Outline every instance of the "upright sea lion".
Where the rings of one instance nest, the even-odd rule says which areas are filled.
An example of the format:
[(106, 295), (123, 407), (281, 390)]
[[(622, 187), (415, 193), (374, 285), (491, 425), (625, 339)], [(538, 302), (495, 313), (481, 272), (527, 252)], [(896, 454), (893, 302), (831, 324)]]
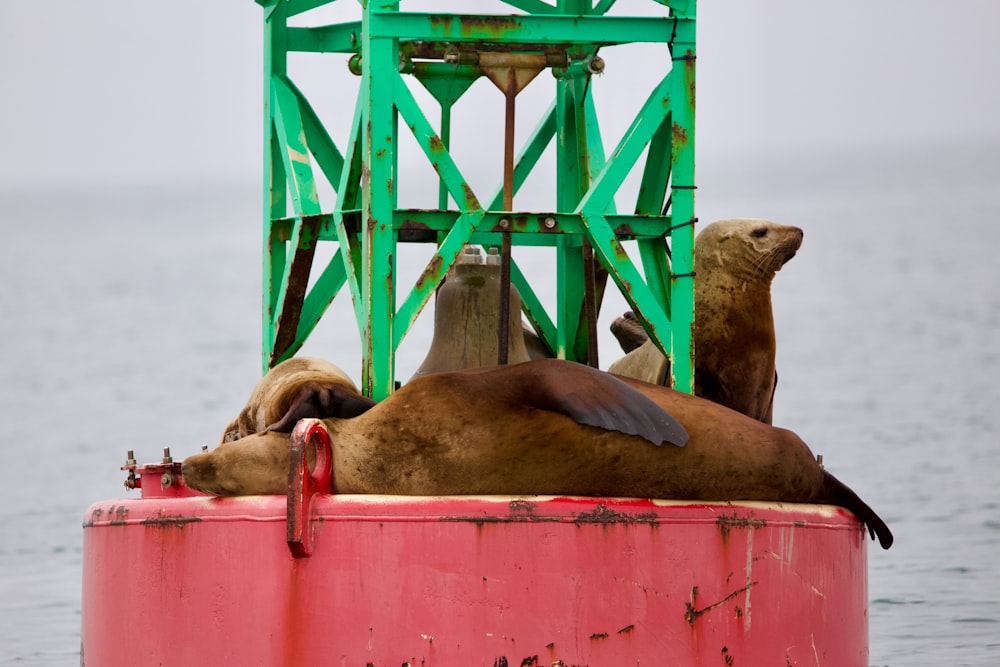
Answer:
[[(416, 378), (381, 402), (354, 418), (325, 417), (333, 448), (333, 488), (334, 492), (413, 495), (455, 495), (478, 494), (618, 496), (710, 501), (753, 500), (839, 504), (857, 513), (886, 549), (892, 542), (891, 532), (874, 511), (818, 464), (809, 449), (793, 432), (768, 426), (710, 401), (634, 380), (624, 380), (573, 362), (550, 359), (510, 366), (439, 373)], [(185, 459), (183, 473), (185, 481), (196, 489), (220, 495), (283, 494), (287, 489), (288, 437), (272, 429)], [(685, 446), (653, 446), (661, 441)]]
[[(726, 406), (766, 423), (771, 423), (776, 382), (775, 359), (776, 345), (770, 287), (776, 272), (795, 255), (803, 241), (802, 229), (761, 219), (741, 218), (713, 222), (698, 234), (695, 245), (695, 394)], [(647, 337), (636, 318), (627, 315), (612, 324), (612, 330), (630, 356), (640, 358), (638, 369), (622, 360), (610, 371), (650, 381), (662, 374), (663, 356), (657, 354), (652, 343), (647, 341), (634, 351), (628, 350)]]
[[(350, 377), (334, 364), (318, 358), (296, 357), (285, 361), (272, 368), (256, 385), (246, 405), (237, 417), (226, 427), (221, 442), (229, 442), (263, 431), (269, 426), (284, 418), (293, 424), (298, 420), (297, 413), (307, 411), (314, 413), (324, 410), (323, 403), (327, 404), (328, 416), (352, 417), (374, 406), (374, 401), (360, 394)], [(340, 389), (340, 398), (333, 402), (331, 392)]]

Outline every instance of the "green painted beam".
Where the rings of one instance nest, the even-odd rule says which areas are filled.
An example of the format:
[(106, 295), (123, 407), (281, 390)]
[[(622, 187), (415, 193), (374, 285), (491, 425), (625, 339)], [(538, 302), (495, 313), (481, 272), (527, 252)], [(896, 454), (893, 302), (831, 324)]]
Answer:
[(394, 192), (395, 120), (392, 77), (398, 70), (398, 41), (391, 35), (377, 35), (370, 31), (380, 15), (378, 3), (371, 2), (362, 7), (363, 17), (362, 43), (366, 48), (362, 63), (361, 97), (364, 109), (362, 161), (367, 169), (367, 180), (362, 189), (362, 270), (361, 283), (362, 317), (362, 392), (379, 401), (392, 393), (395, 368), (395, 352), (393, 329), (395, 310), (395, 239), (392, 225)]
[[(421, 13), (380, 13), (373, 15), (372, 37), (397, 37), (404, 40), (427, 41), (551, 44), (600, 45), (667, 42), (675, 32), (675, 20), (661, 17), (593, 17), (549, 15), (519, 15), (497, 16)], [(676, 23), (685, 21), (679, 18)]]
[(288, 29), (288, 52), (337, 53), (353, 53), (357, 51), (358, 38), (361, 33), (361, 21), (343, 23), (317, 27), (292, 27)]
[[(265, 366), (298, 351), (341, 289), (349, 289), (362, 344), (362, 390), (379, 400), (392, 392), (396, 350), (466, 243), (500, 244), (500, 216), (509, 219), (514, 244), (556, 248), (557, 312), (548, 314), (515, 260), (511, 278), (522, 294), (523, 312), (545, 341), (568, 359), (584, 357), (588, 331), (583, 317), (582, 243), (590, 242), (601, 265), (649, 327), (653, 339), (666, 353), (676, 352), (672, 369), (678, 388), (690, 391), (691, 367), (690, 328), (693, 324), (694, 116), (695, 0), (656, 0), (670, 16), (607, 17), (616, 0), (506, 0), (509, 6), (528, 14), (501, 16), (399, 12), (401, 2), (382, 0), (360, 3), (361, 21), (307, 27), (306, 12), (330, 3), (320, 0), (260, 0), (265, 17), (265, 178), (263, 347)], [(514, 174), (515, 193), (529, 180), (546, 148), (553, 145), (557, 159), (555, 212), (502, 212), (501, 188), (492, 194), (486, 211), (450, 155), (448, 141), (453, 103), (482, 72), (477, 66), (438, 61), (451, 46), (478, 43), (505, 50), (537, 51), (540, 45), (566, 45), (573, 59), (568, 67), (555, 72), (555, 101), (517, 156)], [(605, 155), (586, 62), (600, 48), (636, 42), (660, 43), (673, 61), (636, 63), (660, 71), (671, 67), (609, 157)], [(319, 115), (288, 75), (287, 52), (358, 54), (362, 80), (345, 152), (341, 154)], [(399, 209), (400, 182), (411, 174), (399, 172), (398, 125), (401, 120), (410, 130), (458, 210), (445, 210), (448, 197), (440, 196), (438, 210)], [(397, 303), (396, 251), (398, 242), (430, 242), (439, 245), (423, 272)], [(630, 170), (645, 150), (646, 158), (634, 215), (616, 213), (615, 198)], [(435, 132), (399, 72), (415, 75), (441, 104), (441, 131)], [(307, 290), (317, 242), (337, 242), (337, 251)], [(316, 183), (316, 166), (336, 192), (332, 209), (321, 209)], [(637, 240), (642, 272), (620, 245), (624, 240)], [(598, 308), (606, 278), (602, 273), (595, 287)], [(303, 16), (289, 27), (289, 16)]]

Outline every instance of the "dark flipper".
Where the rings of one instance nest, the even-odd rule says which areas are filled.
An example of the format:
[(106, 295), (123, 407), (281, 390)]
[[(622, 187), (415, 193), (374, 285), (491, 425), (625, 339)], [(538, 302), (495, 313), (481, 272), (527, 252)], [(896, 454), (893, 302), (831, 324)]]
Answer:
[(266, 428), (264, 432), (273, 431), (286, 433), (291, 432), (298, 420), (308, 418), (352, 418), (365, 412), (376, 404), (373, 400), (341, 386), (316, 383), (310, 383), (303, 386), (283, 417)]
[(581, 424), (641, 437), (658, 446), (666, 442), (681, 447), (687, 443), (688, 433), (676, 419), (639, 391), (607, 373), (577, 363), (553, 359), (536, 361), (520, 366), (526, 370), (536, 363), (550, 365), (546, 372), (531, 374), (532, 383), (524, 398), (529, 400), (531, 406), (564, 414)]
[(883, 549), (889, 549), (894, 540), (891, 531), (881, 518), (852, 490), (828, 472), (824, 471), (825, 475), (825, 485), (828, 497), (824, 500), (844, 507), (852, 511), (865, 523), (872, 538), (877, 538)]

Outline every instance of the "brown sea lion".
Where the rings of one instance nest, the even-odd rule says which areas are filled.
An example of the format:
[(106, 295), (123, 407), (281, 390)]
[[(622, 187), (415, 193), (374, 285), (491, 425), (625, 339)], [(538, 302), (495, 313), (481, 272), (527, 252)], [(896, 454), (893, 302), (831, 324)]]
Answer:
[[(413, 495), (460, 495), (475, 494), (620, 496), (703, 501), (754, 500), (840, 504), (858, 514), (886, 549), (892, 542), (891, 532), (874, 511), (818, 464), (809, 449), (794, 433), (763, 424), (710, 401), (635, 380), (624, 380), (573, 362), (549, 359), (502, 367), (439, 373), (415, 379), (369, 410), (353, 418), (324, 418), (333, 446), (333, 488), (334, 492)], [(288, 437), (272, 429), (185, 459), (183, 479), (196, 489), (220, 495), (283, 494), (287, 488)], [(685, 446), (653, 446), (656, 441)]]
[[(776, 382), (775, 359), (776, 345), (770, 287), (776, 272), (795, 255), (803, 241), (802, 229), (761, 219), (741, 218), (713, 222), (698, 234), (695, 245), (695, 394), (726, 406), (766, 423), (771, 423)], [(638, 366), (619, 361), (608, 370), (651, 382), (663, 375), (664, 358), (656, 352), (635, 316), (626, 314), (612, 325), (612, 330), (630, 356), (638, 358)]]
[[(221, 442), (229, 442), (263, 431), (269, 426), (285, 418), (293, 427), (299, 413), (307, 411), (311, 414), (322, 412), (326, 403), (327, 416), (352, 417), (374, 406), (374, 401), (361, 395), (348, 375), (332, 363), (318, 358), (296, 357), (285, 361), (272, 368), (256, 385), (246, 405), (237, 417), (226, 427)], [(334, 390), (340, 390), (340, 398), (336, 401), (332, 400)]]

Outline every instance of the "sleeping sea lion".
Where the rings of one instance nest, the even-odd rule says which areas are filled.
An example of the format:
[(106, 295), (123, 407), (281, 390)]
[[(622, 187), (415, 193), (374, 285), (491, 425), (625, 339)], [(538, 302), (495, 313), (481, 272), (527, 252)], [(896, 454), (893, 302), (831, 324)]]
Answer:
[[(324, 403), (329, 416), (352, 417), (370, 408), (375, 402), (360, 393), (348, 375), (335, 365), (322, 359), (306, 357), (295, 357), (274, 366), (256, 385), (246, 405), (237, 417), (225, 429), (221, 442), (228, 442), (264, 431), (266, 427), (283, 419), (290, 422), (289, 430), (299, 418), (298, 414), (308, 412), (315, 414), (324, 410)], [(334, 402), (332, 396), (334, 391), (339, 391), (339, 399)]]
[[(706, 501), (753, 500), (840, 504), (856, 513), (886, 549), (893, 541), (888, 527), (858, 496), (823, 469), (803, 442), (791, 431), (771, 427), (710, 401), (635, 380), (623, 380), (574, 362), (550, 359), (500, 367), (439, 373), (416, 378), (366, 412), (350, 419), (310, 414), (323, 419), (333, 446), (333, 492), (341, 493), (420, 495), (466, 495), (471, 494), (617, 496)], [(272, 429), (185, 459), (182, 476), (191, 487), (218, 495), (284, 494), (287, 490), (288, 436)]]
[[(776, 383), (775, 358), (776, 344), (770, 288), (776, 272), (795, 255), (803, 241), (802, 229), (761, 219), (740, 218), (713, 222), (698, 234), (695, 245), (695, 316), (694, 338), (695, 360), (695, 394), (726, 406), (766, 423), (771, 424)], [(611, 372), (654, 382), (664, 374), (665, 359), (651, 343), (634, 314), (627, 314), (612, 324), (612, 330), (628, 355), (610, 368)]]

